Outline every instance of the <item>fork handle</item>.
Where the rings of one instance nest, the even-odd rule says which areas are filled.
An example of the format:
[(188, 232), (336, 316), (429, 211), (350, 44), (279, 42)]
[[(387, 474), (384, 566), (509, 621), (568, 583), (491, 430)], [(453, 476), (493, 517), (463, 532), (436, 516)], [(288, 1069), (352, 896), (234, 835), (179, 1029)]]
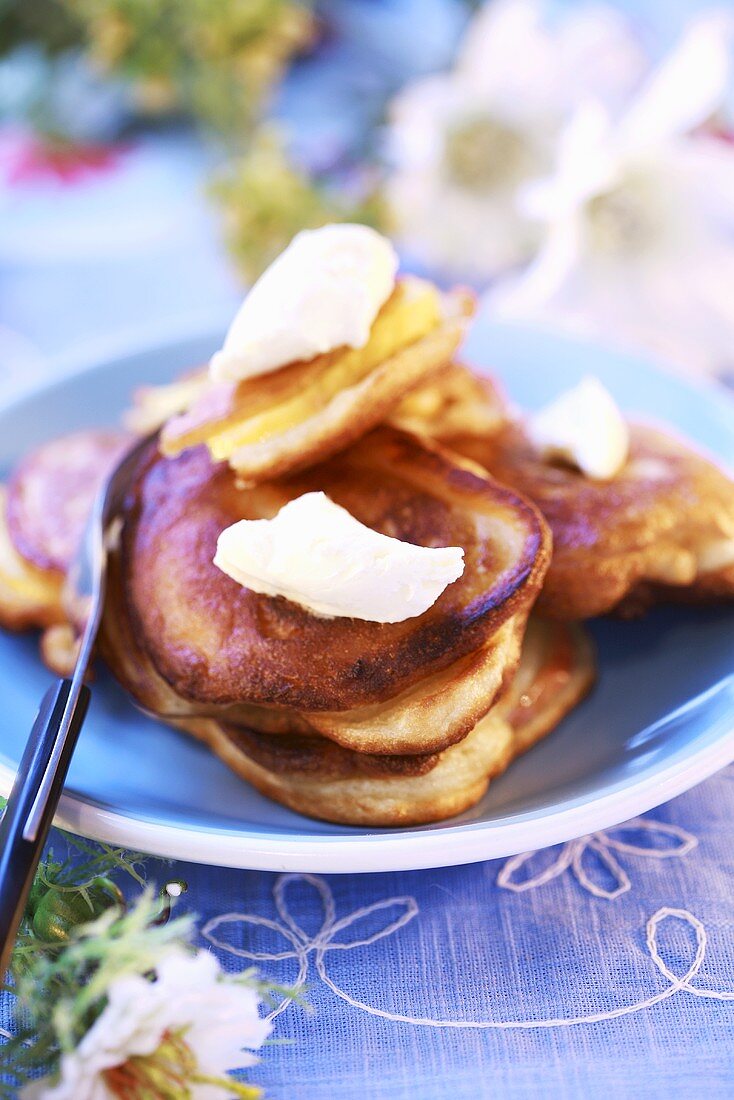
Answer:
[[(17, 933), (34, 876), (61, 792), (78, 735), (85, 717), (90, 697), (89, 689), (85, 685), (73, 692), (77, 697), (70, 715), (68, 707), (73, 686), (71, 679), (62, 679), (53, 684), (44, 695), (15, 779), (0, 826), (0, 984), (8, 968)], [(53, 769), (49, 795), (45, 802), (38, 826), (30, 839), (24, 836), (29, 815), (50, 765)], [(52, 765), (53, 750), (63, 735), (64, 739), (62, 750)]]

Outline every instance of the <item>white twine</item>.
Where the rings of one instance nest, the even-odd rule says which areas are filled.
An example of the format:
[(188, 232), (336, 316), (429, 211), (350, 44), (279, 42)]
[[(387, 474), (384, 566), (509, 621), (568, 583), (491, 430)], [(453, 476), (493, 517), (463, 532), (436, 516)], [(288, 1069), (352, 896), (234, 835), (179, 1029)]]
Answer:
[[(202, 936), (214, 946), (233, 955), (252, 961), (276, 961), (291, 958), (298, 959), (299, 969), (293, 986), (295, 993), (304, 987), (309, 968), (309, 953), (316, 952), (316, 966), (327, 950), (350, 950), (357, 947), (368, 946), (400, 929), (418, 914), (418, 906), (414, 898), (406, 896), (390, 898), (356, 910), (348, 916), (337, 921), (333, 893), (324, 879), (308, 873), (288, 873), (278, 877), (273, 890), (275, 906), (282, 923), (258, 915), (233, 912), (214, 917), (204, 925), (201, 931)], [(251, 951), (218, 939), (214, 933), (221, 925), (241, 923), (268, 928), (283, 936), (292, 946), (293, 950), (274, 953)], [(315, 888), (321, 899), (324, 916), (321, 926), (314, 936), (309, 936), (298, 924), (289, 911), (286, 899), (286, 889), (293, 882), (306, 882)], [(393, 922), (366, 938), (345, 943), (333, 943), (334, 936), (358, 920), (380, 910), (399, 906), (404, 907), (403, 913)], [(294, 997), (285, 997), (267, 1017), (272, 1020), (292, 1003)], [(329, 978), (323, 978), (329, 985)]]
[[(251, 961), (272, 961), (294, 957), (300, 963), (294, 987), (294, 996), (284, 998), (267, 1018), (272, 1020), (291, 1004), (296, 993), (304, 986), (309, 966), (309, 955), (313, 952), (316, 971), (323, 983), (339, 998), (354, 1008), (373, 1016), (415, 1026), (449, 1029), (499, 1030), (557, 1028), (608, 1021), (645, 1010), (682, 991), (701, 997), (721, 1001), (734, 1001), (734, 991), (706, 989), (691, 984), (704, 962), (707, 944), (707, 934), (703, 923), (686, 909), (662, 907), (648, 921), (646, 927), (646, 943), (651, 958), (661, 975), (670, 983), (667, 988), (633, 1004), (585, 1015), (533, 1020), (466, 1020), (438, 1019), (389, 1012), (354, 998), (331, 978), (326, 969), (326, 953), (335, 950), (348, 950), (369, 945), (396, 932), (418, 915), (419, 908), (414, 898), (407, 896), (391, 897), (356, 910), (347, 916), (337, 920), (333, 895), (325, 879), (309, 874), (290, 873), (278, 877), (274, 887), (274, 899), (280, 922), (256, 915), (231, 912), (211, 919), (201, 931), (205, 939), (220, 950)], [(683, 921), (695, 932), (696, 953), (683, 976), (676, 976), (661, 957), (658, 946), (658, 926), (669, 918)], [(214, 934), (221, 926), (236, 923), (268, 928), (280, 934), (292, 945), (292, 949), (281, 952), (258, 952), (233, 945)], [(318, 931), (311, 937), (298, 924), (288, 909), (286, 894), (288, 886), (296, 882), (306, 882), (315, 888), (322, 902), (324, 918)], [(384, 927), (367, 937), (347, 942), (334, 942), (335, 936), (365, 916), (391, 908), (403, 908), (401, 915)], [(565, 867), (571, 866), (571, 856), (565, 855)]]
[[(498, 886), (509, 891), (520, 893), (543, 886), (570, 869), (580, 886), (595, 897), (607, 900), (615, 900), (631, 889), (631, 880), (613, 852), (658, 860), (684, 856), (697, 846), (697, 838), (678, 826), (646, 819), (634, 819), (615, 830), (594, 833), (586, 837), (564, 844), (557, 858), (539, 873), (524, 879), (516, 879), (515, 875), (531, 860), (538, 855), (538, 850), (511, 857), (502, 867), (495, 882)], [(587, 850), (594, 851), (616, 884), (613, 889), (608, 889), (591, 878), (584, 867), (583, 858)], [(619, 834), (646, 832), (652, 835), (659, 834), (679, 841), (676, 845), (661, 848), (639, 845), (620, 839)]]

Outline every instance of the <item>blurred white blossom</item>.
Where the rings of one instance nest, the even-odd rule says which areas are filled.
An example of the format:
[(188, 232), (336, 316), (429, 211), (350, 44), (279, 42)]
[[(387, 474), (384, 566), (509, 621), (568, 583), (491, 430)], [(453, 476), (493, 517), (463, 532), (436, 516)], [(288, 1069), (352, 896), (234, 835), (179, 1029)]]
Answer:
[(406, 86), (391, 104), (386, 145), (392, 168), (385, 190), (398, 241), (413, 258), (448, 275), (459, 275), (482, 281), (530, 258), (539, 238), (539, 226), (517, 203), (518, 190), (526, 183), (551, 171), (557, 138), (574, 102), (591, 95), (615, 106), (634, 88), (644, 69), (643, 55), (623, 16), (596, 3), (550, 22), (541, 0), (499, 0), (484, 6), (470, 26), (451, 73), (424, 78)]
[(537, 256), (524, 273), (493, 288), (487, 296), (495, 315), (549, 323), (631, 346), (641, 346), (683, 366), (712, 370), (733, 362), (734, 349), (734, 147), (702, 128), (721, 105), (728, 79), (728, 19), (714, 14), (698, 20), (617, 117), (598, 101), (588, 99), (578, 107), (561, 138), (555, 172), (543, 182), (524, 186), (519, 193), (518, 206), (542, 226), (543, 242)]
[(110, 1100), (122, 1096), (186, 1096), (196, 1100), (219, 1100), (226, 1095), (254, 1097), (260, 1091), (228, 1079), (227, 1071), (251, 1065), (257, 1060), (250, 1050), (260, 1047), (272, 1028), (269, 1022), (258, 1015), (259, 995), (251, 986), (224, 976), (214, 955), (202, 950), (193, 956), (178, 947), (169, 948), (156, 967), (155, 981), (138, 974), (118, 978), (107, 991), (107, 1005), (75, 1050), (62, 1054), (57, 1081), (40, 1081), (23, 1091), (28, 1100)]

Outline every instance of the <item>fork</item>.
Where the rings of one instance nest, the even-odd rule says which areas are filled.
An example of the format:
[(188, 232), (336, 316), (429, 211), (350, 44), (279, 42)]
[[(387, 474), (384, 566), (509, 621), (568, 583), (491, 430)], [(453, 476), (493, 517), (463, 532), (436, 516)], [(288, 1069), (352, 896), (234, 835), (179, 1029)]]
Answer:
[(90, 691), (85, 681), (102, 616), (107, 582), (107, 559), (110, 546), (110, 526), (120, 511), (136, 462), (153, 437), (148, 435), (126, 453), (110, 473), (98, 491), (77, 556), (68, 576), (69, 591), (74, 604), (84, 611), (84, 626), (72, 675), (52, 683), (41, 702), (0, 825), (0, 983), (8, 967), (18, 929), (35, 873), (90, 701)]

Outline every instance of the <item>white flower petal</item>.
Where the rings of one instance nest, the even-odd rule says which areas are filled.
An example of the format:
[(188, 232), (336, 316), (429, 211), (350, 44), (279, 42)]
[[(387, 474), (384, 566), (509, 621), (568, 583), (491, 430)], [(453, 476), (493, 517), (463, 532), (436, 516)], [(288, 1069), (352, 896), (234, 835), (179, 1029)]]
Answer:
[(581, 6), (568, 18), (563, 21), (559, 30), (556, 54), (565, 96), (564, 104), (567, 109), (584, 96), (597, 97), (612, 108), (629, 96), (642, 78), (648, 63), (640, 42), (628, 20), (620, 11), (599, 3), (589, 3)]
[[(484, 5), (470, 24), (458, 55), (457, 68), (462, 77), (468, 81), (476, 91), (511, 98), (521, 94), (532, 99), (539, 89), (547, 90), (548, 80), (552, 73), (550, 53), (552, 41), (543, 24), (542, 5), (536, 0), (501, 0)], [(523, 58), (522, 67), (517, 64), (518, 56)]]
[(538, 234), (538, 226), (515, 210), (511, 196), (505, 195), (479, 197), (448, 185), (439, 177), (425, 172), (397, 173), (387, 181), (386, 195), (397, 225), (396, 234), (405, 253), (442, 271), (445, 276), (486, 279), (507, 268), (528, 260)]
[(688, 190), (687, 198), (691, 208), (710, 220), (721, 220), (723, 229), (731, 234), (734, 227), (734, 146), (730, 142), (704, 135), (698, 135), (694, 138), (676, 143), (669, 153), (669, 172), (677, 176)]
[(555, 174), (544, 180), (535, 180), (518, 189), (518, 207), (529, 216), (551, 222), (578, 209), (586, 199), (614, 184), (622, 170), (622, 163), (611, 140), (611, 120), (607, 111), (598, 101), (589, 100), (581, 103), (560, 135), (558, 143), (558, 156)]
[[(388, 157), (393, 167), (385, 189), (401, 248), (415, 260), (440, 270), (444, 276), (464, 276), (481, 282), (529, 260), (538, 241), (538, 228), (518, 198), (524, 185), (547, 174), (552, 165), (552, 148), (572, 102), (579, 96), (607, 95), (612, 87), (629, 89), (641, 66), (640, 53), (624, 19), (609, 9), (595, 6), (587, 13), (547, 21), (546, 5), (536, 0), (500, 0), (484, 6), (471, 24), (453, 73), (421, 79), (402, 90), (391, 104), (386, 139)], [(559, 185), (572, 195), (562, 201), (571, 206), (609, 176), (611, 169), (599, 154), (605, 142), (597, 139), (584, 145), (584, 160), (572, 163)], [(474, 125), (483, 142), (465, 130)]]
[(643, 150), (690, 131), (708, 119), (722, 103), (727, 86), (729, 66), (729, 41), (732, 20), (721, 12), (699, 18), (692, 24), (676, 48), (653, 73), (623, 121), (620, 132), (629, 149)]
[(627, 20), (619, 13), (601, 4), (591, 4), (570, 14), (554, 18), (547, 4), (537, 0), (494, 0), (481, 8), (470, 24), (457, 58), (457, 72), (477, 93), (525, 104), (536, 112), (564, 114), (575, 100), (584, 95), (599, 95), (612, 102), (631, 91), (643, 72), (644, 56)]
[(516, 277), (500, 281), (486, 293), (483, 301), (493, 316), (499, 319), (532, 319), (563, 302), (569, 295), (573, 296), (573, 289), (582, 261), (580, 228), (577, 220), (572, 216), (556, 222), (552, 228), (541, 251), (525, 272)]
[(419, 167), (425, 170), (440, 163), (443, 151), (445, 129), (454, 118), (476, 108), (476, 102), (455, 79), (446, 75), (436, 75), (418, 80), (406, 86), (392, 101), (389, 108), (386, 156), (404, 168)]
[[(182, 949), (168, 949), (156, 967), (156, 981), (137, 976), (122, 978), (112, 984), (108, 991), (108, 1004), (75, 1051), (62, 1057), (60, 1083), (42, 1093), (44, 1100), (110, 1100), (101, 1076), (104, 1070), (124, 1063), (130, 1056), (152, 1054), (158, 1047), (165, 1033), (181, 1030), (203, 1073), (213, 1076), (224, 1076), (228, 1071), (250, 1065), (256, 1060), (250, 1051), (259, 1048), (271, 1030), (271, 1023), (258, 1015), (259, 997), (250, 987), (225, 979), (215, 956), (204, 950), (192, 955)], [(205, 1100), (209, 1093), (204, 1085), (192, 1094)]]

